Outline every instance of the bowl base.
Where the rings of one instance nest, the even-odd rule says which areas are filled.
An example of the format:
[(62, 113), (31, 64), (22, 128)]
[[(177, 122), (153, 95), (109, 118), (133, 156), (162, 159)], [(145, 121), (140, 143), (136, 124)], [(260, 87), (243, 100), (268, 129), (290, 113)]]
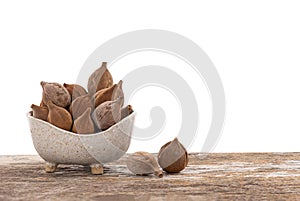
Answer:
[(49, 173), (54, 173), (56, 171), (57, 167), (58, 164), (49, 162), (46, 162), (45, 169), (46, 172)]
[[(90, 169), (92, 174), (97, 175), (102, 175), (104, 171), (103, 165), (101, 164), (92, 164), (91, 166), (90, 164)], [(46, 161), (45, 167), (45, 171), (48, 173), (54, 173), (57, 169), (58, 164), (57, 163), (47, 162)]]
[(91, 171), (92, 174), (97, 175), (102, 175), (104, 171), (103, 166), (100, 164), (92, 164), (94, 165), (90, 165)]

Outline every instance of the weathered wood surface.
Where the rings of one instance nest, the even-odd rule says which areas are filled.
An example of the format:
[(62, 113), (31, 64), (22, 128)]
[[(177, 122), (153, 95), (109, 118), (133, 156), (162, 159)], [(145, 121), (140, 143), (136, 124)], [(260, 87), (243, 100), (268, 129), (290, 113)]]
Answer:
[(154, 176), (136, 176), (130, 173), (127, 169), (123, 158), (116, 162), (106, 165), (104, 171), (104, 175), (92, 175), (87, 167), (80, 166), (60, 165), (57, 172), (53, 173), (45, 173), (43, 167), (43, 161), (37, 156), (0, 156), (0, 200), (96, 200), (114, 201), (119, 200), (143, 200), (147, 201), (166, 200), (273, 200), (300, 200), (300, 153), (247, 153), (221, 154), (209, 154), (206, 158), (198, 154), (190, 154), (190, 161), (188, 166), (184, 171), (179, 174), (166, 175), (162, 178), (158, 178)]

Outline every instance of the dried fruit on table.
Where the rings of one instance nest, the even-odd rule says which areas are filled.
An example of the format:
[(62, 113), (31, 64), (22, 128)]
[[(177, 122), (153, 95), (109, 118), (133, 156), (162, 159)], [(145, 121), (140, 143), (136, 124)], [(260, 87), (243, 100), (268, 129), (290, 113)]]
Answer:
[(98, 91), (105, 88), (111, 87), (113, 84), (113, 80), (112, 76), (107, 68), (107, 62), (102, 62), (102, 63), (101, 67), (94, 71), (90, 76), (88, 82), (88, 91), (90, 94), (94, 94)]
[(49, 111), (47, 119), (48, 122), (62, 129), (69, 131), (71, 130), (72, 124), (73, 123), (71, 114), (64, 108), (60, 107), (56, 105), (51, 101), (48, 101), (47, 104)]
[(127, 157), (127, 162), (126, 160), (127, 166), (127, 168), (133, 173), (137, 175), (143, 175), (154, 174), (158, 176), (159, 177), (163, 177), (163, 174), (158, 165), (156, 160), (155, 159), (150, 153), (144, 152), (135, 152)]
[(90, 106), (85, 112), (74, 121), (73, 125), (72, 130), (74, 133), (85, 134), (90, 134), (95, 132), (94, 123), (91, 117), (91, 110)]
[(165, 171), (169, 173), (177, 173), (181, 171), (187, 166), (188, 162), (188, 156), (187, 152), (185, 148), (179, 141), (176, 137), (174, 140), (169, 142), (162, 146), (158, 154), (158, 162), (161, 168)]
[(43, 104), (47, 104), (49, 100), (50, 101), (51, 101), (56, 105), (64, 108), (69, 106), (71, 102), (71, 97), (67, 89), (63, 86), (58, 83), (52, 82), (45, 82), (43, 81), (40, 83), (43, 89), (43, 99), (42, 97)]

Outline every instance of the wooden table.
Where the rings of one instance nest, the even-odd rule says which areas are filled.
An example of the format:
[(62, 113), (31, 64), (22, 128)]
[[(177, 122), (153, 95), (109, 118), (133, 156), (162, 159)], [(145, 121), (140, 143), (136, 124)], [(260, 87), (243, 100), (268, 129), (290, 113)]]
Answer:
[(166, 175), (162, 178), (158, 178), (154, 176), (135, 176), (128, 171), (125, 164), (125, 158), (105, 166), (104, 175), (92, 175), (89, 171), (88, 167), (80, 166), (60, 165), (57, 172), (53, 173), (45, 173), (43, 161), (37, 156), (0, 156), (0, 200), (76, 200), (103, 200), (107, 201), (128, 200), (143, 200), (147, 201), (166, 200), (184, 200), (184, 201), (195, 200), (300, 200), (300, 153), (218, 153), (206, 155), (194, 153), (189, 155), (190, 161), (188, 166), (184, 171), (179, 174)]

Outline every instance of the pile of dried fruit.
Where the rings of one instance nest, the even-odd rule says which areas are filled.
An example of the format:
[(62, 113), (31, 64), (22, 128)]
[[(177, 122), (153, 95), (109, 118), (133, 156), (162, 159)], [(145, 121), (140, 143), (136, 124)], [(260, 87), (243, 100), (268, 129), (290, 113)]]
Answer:
[(143, 175), (154, 174), (161, 178), (163, 176), (163, 172), (160, 170), (159, 165), (166, 173), (178, 173), (186, 167), (188, 163), (188, 155), (186, 150), (184, 146), (179, 142), (177, 138), (173, 139), (175, 140), (169, 142), (162, 146), (158, 154), (157, 159), (158, 157), (158, 163), (153, 155), (146, 152), (136, 152), (128, 156), (127, 165), (128, 169), (133, 173), (137, 175)]
[[(122, 87), (122, 79), (117, 84), (113, 84), (113, 80), (112, 76), (107, 68), (107, 63), (103, 62), (100, 68), (94, 71), (89, 78), (88, 83), (87, 90), (83, 87), (77, 84), (62, 84), (51, 82), (46, 82), (42, 81), (41, 85), (43, 89), (42, 100), (40, 105), (31, 105), (32, 111), (32, 115), (36, 118), (46, 121), (62, 129), (76, 133), (83, 134), (90, 134), (102, 131), (107, 129), (132, 113), (133, 111), (130, 105), (123, 107), (124, 101), (124, 95)], [(146, 152), (137, 152), (128, 156), (127, 161), (127, 167), (133, 174), (142, 175), (155, 174), (159, 177), (163, 177), (163, 172), (160, 167), (167, 173), (177, 173), (181, 171), (187, 166), (188, 160), (188, 155), (186, 150), (176, 137), (174, 140), (167, 143), (161, 147), (156, 160), (153, 155)]]
[(123, 108), (124, 100), (124, 96), (122, 88), (122, 79), (117, 84), (113, 84), (113, 80), (112, 76), (107, 68), (107, 63), (103, 62), (100, 68), (94, 71), (89, 78), (87, 87), (88, 91), (83, 87), (77, 84), (62, 84), (51, 82), (46, 82), (42, 81), (41, 84), (43, 91), (42, 100), (39, 106), (32, 104), (31, 107), (32, 108), (34, 117), (48, 122), (62, 129), (76, 133), (85, 134), (90, 134), (105, 130), (133, 112), (132, 107), (129, 105)]

